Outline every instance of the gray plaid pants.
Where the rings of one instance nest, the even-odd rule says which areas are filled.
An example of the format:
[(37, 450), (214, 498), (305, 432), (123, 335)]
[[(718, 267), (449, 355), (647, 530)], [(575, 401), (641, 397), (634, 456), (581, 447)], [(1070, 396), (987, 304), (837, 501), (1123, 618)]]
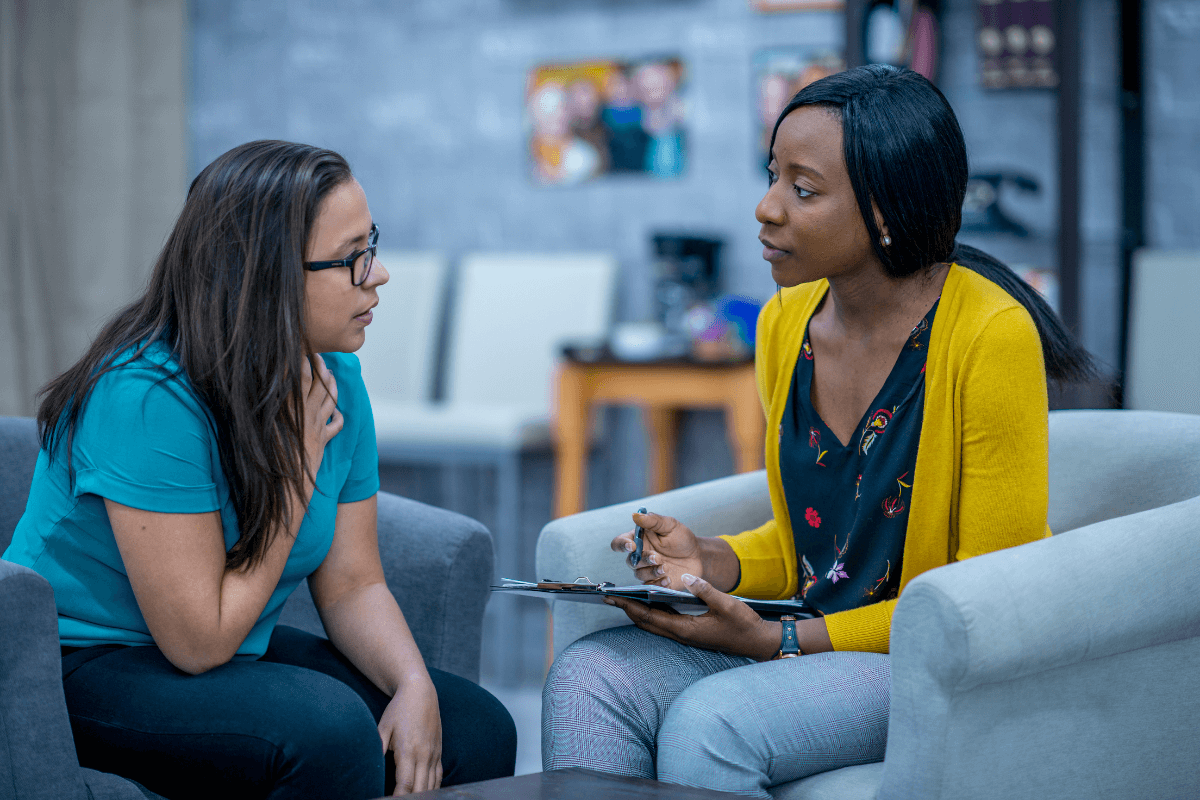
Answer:
[(768, 787), (832, 769), (883, 760), (890, 702), (890, 663), (887, 655), (846, 652), (817, 654), (762, 663), (694, 648), (629, 626), (598, 631), (572, 644), (554, 662), (543, 691), (542, 769), (576, 767), (769, 798)]

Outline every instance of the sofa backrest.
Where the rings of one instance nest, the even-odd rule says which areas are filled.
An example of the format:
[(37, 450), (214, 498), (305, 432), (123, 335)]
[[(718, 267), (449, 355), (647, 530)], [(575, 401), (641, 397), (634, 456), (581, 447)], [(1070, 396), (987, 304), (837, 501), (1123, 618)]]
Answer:
[(0, 417), (0, 552), (4, 551), (10, 542), (15, 526), (24, 512), (39, 449), (35, 422), (32, 418), (12, 417)]
[(1157, 508), (1200, 495), (1200, 415), (1128, 410), (1075, 410), (1050, 413), (1049, 527), (1056, 534), (1104, 520)]

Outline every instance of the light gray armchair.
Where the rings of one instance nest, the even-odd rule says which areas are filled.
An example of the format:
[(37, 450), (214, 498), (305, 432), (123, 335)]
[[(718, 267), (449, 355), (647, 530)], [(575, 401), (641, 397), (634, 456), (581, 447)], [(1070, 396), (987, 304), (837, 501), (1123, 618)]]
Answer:
[[(1126, 411), (1063, 411), (1050, 417), (1050, 525), (1056, 537), (935, 569), (911, 581), (897, 605), (892, 625), (892, 704), (885, 762), (836, 770), (774, 788), (774, 797), (795, 800), (881, 798), (1200, 798), (1200, 584), (1200, 416)], [(771, 514), (763, 472), (723, 479), (554, 521), (543, 529), (537, 549), (538, 578), (629, 581), (628, 568), (607, 546), (612, 536), (630, 527), (630, 515), (640, 504), (686, 521), (700, 536), (733, 533), (762, 524)], [(553, 606), (555, 653), (589, 631), (625, 622), (625, 616), (608, 607), (559, 602)]]
[[(63, 694), (56, 612), (50, 585), (33, 571), (0, 559), (0, 711), (0, 797), (53, 798), (85, 797), (136, 800), (156, 796), (117, 776), (78, 766)], [(491, 535), (482, 524), (462, 516), (383, 492), (379, 494), (378, 525), (381, 555), (387, 584), (399, 602), (426, 664), (477, 681), (479, 676), (482, 617), (494, 568)], [(33, 419), (0, 417), (0, 553), (6, 548), (26, 502), (38, 449)], [(305, 583), (284, 606), (280, 621), (322, 635), (323, 630)]]

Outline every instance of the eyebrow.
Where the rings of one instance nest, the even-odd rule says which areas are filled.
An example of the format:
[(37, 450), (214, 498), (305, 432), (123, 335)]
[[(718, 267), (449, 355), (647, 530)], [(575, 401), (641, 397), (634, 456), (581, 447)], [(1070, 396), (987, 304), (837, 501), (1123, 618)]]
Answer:
[[(817, 169), (795, 162), (789, 162), (788, 168), (794, 171), (807, 173), (821, 180), (825, 180), (824, 176)], [(771, 163), (777, 163), (777, 159), (772, 151), (769, 155), (768, 168)]]
[(793, 162), (788, 165), (789, 169), (799, 172), (805, 172), (819, 179), (824, 180), (824, 176), (817, 170), (809, 166)]

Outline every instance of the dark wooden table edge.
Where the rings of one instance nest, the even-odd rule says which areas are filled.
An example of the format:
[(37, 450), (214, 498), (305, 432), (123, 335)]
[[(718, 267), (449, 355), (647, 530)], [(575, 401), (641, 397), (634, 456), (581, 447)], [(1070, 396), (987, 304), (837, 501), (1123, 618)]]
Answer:
[(465, 800), (728, 800), (749, 796), (745, 795), (664, 783), (654, 780), (614, 775), (584, 768), (568, 768), (443, 788), (408, 796), (414, 799), (443, 800), (454, 798)]

